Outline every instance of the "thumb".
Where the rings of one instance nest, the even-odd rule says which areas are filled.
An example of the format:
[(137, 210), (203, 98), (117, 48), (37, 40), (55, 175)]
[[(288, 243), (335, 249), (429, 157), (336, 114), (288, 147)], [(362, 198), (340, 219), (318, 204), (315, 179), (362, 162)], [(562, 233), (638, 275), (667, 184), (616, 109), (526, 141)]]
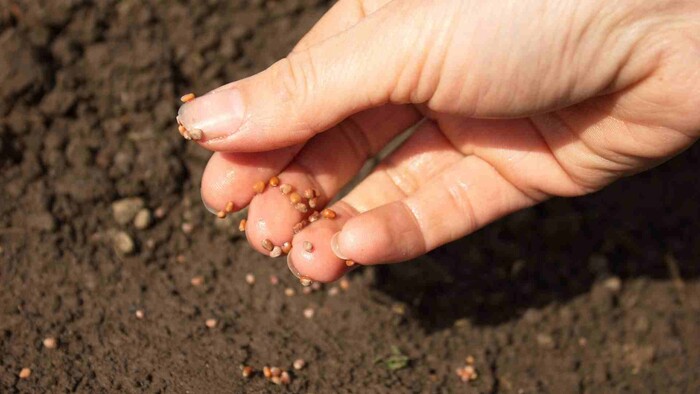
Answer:
[(211, 150), (244, 151), (266, 151), (304, 142), (313, 136), (328, 129), (354, 113), (389, 102), (399, 79), (408, 86), (414, 86), (405, 74), (410, 66), (410, 54), (423, 52), (416, 45), (422, 35), (417, 29), (405, 27), (413, 23), (400, 8), (412, 7), (410, 14), (417, 14), (410, 1), (399, 5), (391, 3), (366, 17), (353, 27), (304, 50), (292, 53), (258, 74), (222, 87), (186, 103), (179, 109), (178, 120), (185, 128), (202, 130), (200, 143)]

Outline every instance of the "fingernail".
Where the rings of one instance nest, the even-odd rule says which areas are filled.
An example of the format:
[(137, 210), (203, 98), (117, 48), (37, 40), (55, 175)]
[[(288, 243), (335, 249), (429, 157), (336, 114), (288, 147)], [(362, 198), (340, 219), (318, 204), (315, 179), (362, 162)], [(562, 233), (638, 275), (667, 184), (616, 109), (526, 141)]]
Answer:
[(331, 241), (331, 248), (333, 252), (339, 259), (344, 260), (348, 260), (348, 257), (344, 256), (340, 251), (338, 242), (338, 238), (341, 232), (337, 232), (332, 236)]
[(293, 264), (292, 257), (292, 253), (289, 253), (287, 256), (287, 263), (288, 267), (291, 272), (296, 278), (301, 279), (301, 275)]
[(201, 96), (182, 105), (178, 112), (178, 120), (189, 130), (197, 129), (202, 130), (205, 139), (212, 139), (226, 136), (235, 133), (239, 128), (242, 123), (245, 109), (241, 93), (238, 89), (229, 89), (215, 92)]
[(218, 211), (209, 206), (206, 202), (200, 191), (200, 197), (203, 204), (206, 209), (211, 213), (216, 215), (218, 212)]

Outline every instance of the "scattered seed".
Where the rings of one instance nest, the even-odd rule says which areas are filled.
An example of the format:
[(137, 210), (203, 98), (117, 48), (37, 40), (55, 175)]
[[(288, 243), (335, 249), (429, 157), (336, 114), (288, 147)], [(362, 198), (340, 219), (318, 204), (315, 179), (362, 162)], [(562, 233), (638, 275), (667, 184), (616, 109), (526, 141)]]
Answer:
[(265, 378), (270, 379), (272, 375), (271, 376), (271, 371), (270, 367), (266, 366), (264, 366), (263, 369), (263, 374)]
[(280, 383), (284, 385), (286, 385), (290, 383), (291, 382), (291, 378), (288, 372), (287, 371), (283, 371), (280, 377)]
[(184, 95), (179, 99), (184, 103), (186, 103), (192, 100), (196, 97), (194, 93), (188, 93)]
[(216, 216), (220, 219), (222, 219), (226, 218), (227, 215), (225, 211), (223, 210), (219, 210), (221, 211), (218, 211)]
[(281, 375), (282, 371), (280, 368), (276, 367), (271, 367), (270, 370), (271, 376), (274, 377), (278, 377)]
[(253, 374), (254, 370), (252, 367), (248, 366), (244, 366), (242, 369), (242, 375), (244, 378), (248, 378)]
[(205, 321), (206, 328), (207, 327), (211, 329), (215, 328), (217, 324), (217, 320), (212, 318), (210, 318)]
[(282, 250), (280, 246), (274, 246), (272, 250), (269, 255), (271, 256), (269, 257), (275, 258), (280, 257), (282, 253)]
[(24, 367), (26, 368), (22, 368), (19, 373), (19, 378), (22, 379), (28, 379), (30, 376), (32, 372), (31, 369)]
[(135, 315), (137, 319), (143, 319), (145, 315), (143, 310), (139, 309), (135, 311)]
[(336, 296), (339, 292), (339, 291), (338, 287), (334, 286), (328, 290), (328, 295), (331, 296)]
[(158, 207), (154, 212), (154, 216), (158, 219), (162, 219), (166, 214), (167, 212), (165, 208), (163, 207)]
[(347, 267), (351, 267), (355, 265), (355, 262), (352, 260), (345, 260), (345, 263)]
[(296, 292), (295, 291), (293, 288), (286, 288), (284, 292), (287, 297), (291, 297), (295, 295)]
[(331, 209), (327, 208), (321, 212), (321, 214), (324, 218), (333, 219), (336, 217), (336, 212)]
[(313, 291), (314, 290), (310, 287), (304, 287), (302, 288), (302, 292), (304, 295), (308, 295), (312, 293)]
[(300, 194), (296, 192), (292, 192), (289, 196), (290, 201), (292, 204), (296, 204), (301, 202), (302, 198)]
[(248, 285), (252, 285), (254, 284), (256, 280), (254, 275), (252, 273), (248, 273), (247, 275), (246, 273), (245, 279), (246, 283), (250, 284)]
[(191, 279), (191, 285), (195, 286), (199, 286), (203, 284), (204, 282), (204, 278), (201, 276), (196, 276)]
[(277, 385), (281, 385), (282, 383), (281, 378), (278, 376), (274, 376), (270, 378), (271, 382)]
[(284, 254), (288, 254), (291, 250), (292, 248), (292, 244), (289, 242), (284, 242), (281, 249)]
[(254, 184), (253, 189), (256, 192), (254, 193), (262, 194), (265, 189), (266, 184), (262, 181), (259, 181)]
[(280, 183), (280, 181), (278, 177), (276, 176), (274, 176), (270, 178), (269, 182), (268, 182), (270, 186), (275, 187), (277, 187)]
[(310, 286), (313, 282), (310, 278), (303, 276), (300, 278), (300, 282), (302, 286), (306, 287)]
[(299, 370), (303, 369), (305, 365), (305, 361), (302, 359), (298, 359), (294, 361), (293, 364), (294, 369)]
[(318, 200), (315, 196), (314, 198), (309, 199), (308, 203), (310, 208), (316, 208), (318, 204)]
[(48, 349), (52, 349), (56, 348), (57, 344), (57, 340), (55, 338), (51, 337), (46, 337), (42, 342), (44, 347)]
[(349, 289), (350, 285), (350, 283), (346, 278), (342, 278), (339, 283), (340, 288), (344, 290), (345, 290)]
[(463, 382), (467, 382), (476, 380), (478, 378), (478, 374), (474, 367), (470, 365), (461, 368), (457, 368), (456, 372), (457, 374)]
[(311, 199), (315, 197), (315, 193), (313, 189), (306, 189), (303, 194), (306, 199)]
[(186, 263), (187, 260), (185, 256), (181, 254), (177, 256), (176, 257), (176, 262), (182, 264)]
[(269, 239), (263, 239), (261, 242), (261, 246), (266, 250), (269, 252), (270, 251), (272, 251), (274, 245), (273, 244)]
[(293, 191), (293, 187), (291, 185), (287, 184), (281, 184), (280, 187), (280, 191), (284, 194), (286, 195), (292, 192)]
[(314, 317), (315, 311), (313, 308), (306, 308), (305, 310), (304, 308), (303, 314), (305, 318), (310, 319)]
[(244, 232), (245, 232), (246, 229), (247, 219), (245, 219), (245, 218), (241, 220), (239, 224), (239, 231)]
[(312, 223), (320, 219), (321, 218), (321, 214), (317, 211), (313, 211), (313, 212), (308, 218), (309, 223)]
[(279, 282), (279, 278), (275, 275), (270, 275), (269, 280), (271, 285), (277, 285)]
[(235, 207), (233, 201), (228, 201), (226, 205), (224, 211), (227, 213), (231, 213), (233, 212)]
[(296, 210), (302, 213), (306, 213), (308, 212), (308, 208), (306, 204), (302, 203), (296, 203), (294, 206)]
[(308, 241), (304, 241), (303, 243), (303, 247), (305, 251), (310, 252), (313, 250), (313, 245), (312, 243)]
[(316, 291), (320, 290), (322, 285), (318, 282), (313, 282), (311, 285), (311, 290), (312, 288), (315, 292)]
[(190, 222), (186, 222), (181, 225), (182, 232), (186, 234), (191, 234), (194, 228), (193, 224), (189, 223)]
[(203, 131), (200, 129), (195, 128), (193, 129), (188, 131), (188, 133), (189, 139), (194, 140), (196, 141), (201, 139), (203, 135)]
[(475, 361), (475, 359), (472, 355), (468, 355), (465, 360), (466, 364), (469, 365), (474, 365)]

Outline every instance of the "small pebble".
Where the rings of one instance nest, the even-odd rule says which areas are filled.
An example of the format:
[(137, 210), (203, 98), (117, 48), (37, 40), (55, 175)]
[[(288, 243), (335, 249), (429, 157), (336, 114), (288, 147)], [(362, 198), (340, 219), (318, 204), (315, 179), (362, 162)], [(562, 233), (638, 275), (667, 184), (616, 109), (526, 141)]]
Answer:
[(277, 187), (280, 183), (280, 181), (278, 177), (276, 176), (274, 176), (270, 178), (269, 182), (268, 182), (270, 186), (275, 187)]
[(233, 201), (228, 201), (226, 205), (224, 211), (227, 213), (231, 213), (233, 212), (235, 207)]
[(247, 223), (247, 218), (246, 220), (245, 218), (241, 220), (238, 227), (240, 232), (245, 232)]
[(297, 192), (291, 192), (293, 193), (289, 194), (289, 199), (292, 204), (297, 204), (301, 202), (302, 198)]
[(314, 198), (309, 199), (308, 203), (310, 208), (316, 208), (318, 205), (318, 200), (315, 196)]
[(28, 379), (30, 376), (32, 372), (31, 369), (24, 367), (26, 368), (22, 368), (19, 373), (19, 378), (22, 379)]
[(271, 285), (277, 285), (279, 282), (279, 278), (275, 275), (270, 275), (270, 276), (269, 280)]
[(303, 314), (305, 318), (310, 319), (314, 317), (315, 311), (313, 308), (306, 308), (305, 310), (304, 308)]
[(260, 194), (265, 190), (266, 183), (262, 181), (258, 181), (253, 185), (253, 189), (255, 193)]
[(299, 370), (303, 369), (305, 365), (306, 365), (304, 360), (302, 359), (298, 359), (293, 362), (293, 366), (295, 370)]
[(302, 213), (307, 213), (308, 211), (308, 206), (303, 203), (296, 203), (294, 206), (296, 210)]
[(281, 249), (284, 254), (288, 254), (291, 250), (292, 248), (292, 244), (289, 242), (284, 242)]
[(293, 288), (286, 288), (284, 292), (287, 297), (291, 297), (295, 295), (296, 292), (295, 291)]
[(303, 247), (306, 252), (311, 252), (313, 249), (313, 245), (312, 243), (308, 241), (304, 241), (303, 243)]
[(195, 286), (199, 286), (203, 284), (204, 282), (204, 278), (201, 276), (196, 276), (191, 279), (191, 285)]
[(137, 319), (143, 319), (145, 315), (144, 311), (140, 309), (139, 309), (135, 311), (135, 315)]
[(268, 239), (263, 239), (261, 242), (261, 247), (262, 245), (263, 249), (267, 250), (268, 252), (272, 250), (274, 246), (270, 240)]
[(194, 93), (188, 93), (180, 97), (181, 102), (186, 103), (192, 100), (196, 97)]
[(280, 191), (284, 194), (286, 195), (292, 192), (293, 188), (291, 185), (287, 184), (281, 184), (280, 187)]
[(56, 348), (57, 344), (57, 340), (55, 338), (51, 337), (46, 337), (42, 342), (44, 347), (48, 349), (52, 349)]
[(247, 275), (246, 273), (245, 280), (247, 284), (252, 285), (256, 282), (255, 277), (252, 273), (248, 273)]
[(327, 208), (321, 212), (321, 215), (325, 218), (330, 219), (334, 219), (336, 216), (336, 212), (331, 209)]
[(210, 318), (205, 321), (205, 323), (206, 327), (211, 329), (215, 328), (217, 324), (217, 320), (212, 318)]
[(248, 378), (252, 375), (254, 371), (252, 367), (248, 366), (244, 366), (242, 369), (242, 374), (243, 378)]
[(270, 250), (270, 257), (275, 258), (280, 257), (282, 254), (282, 250), (280, 246), (274, 246), (272, 250), (271, 252)]
[(152, 223), (152, 215), (149, 209), (143, 208), (137, 213), (134, 219), (134, 225), (137, 229), (142, 230), (147, 229)]

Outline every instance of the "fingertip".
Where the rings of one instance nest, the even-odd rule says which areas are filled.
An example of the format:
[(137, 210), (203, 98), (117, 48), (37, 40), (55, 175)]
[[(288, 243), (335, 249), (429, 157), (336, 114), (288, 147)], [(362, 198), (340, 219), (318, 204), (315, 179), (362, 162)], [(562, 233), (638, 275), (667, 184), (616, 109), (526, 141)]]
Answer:
[(336, 256), (331, 248), (330, 241), (333, 235), (337, 231), (337, 227), (328, 220), (322, 220), (307, 228), (295, 236), (292, 242), (293, 247), (288, 256), (288, 265), (293, 274), (299, 278), (306, 277), (319, 282), (331, 282), (337, 280), (347, 272), (347, 268), (344, 261)]

